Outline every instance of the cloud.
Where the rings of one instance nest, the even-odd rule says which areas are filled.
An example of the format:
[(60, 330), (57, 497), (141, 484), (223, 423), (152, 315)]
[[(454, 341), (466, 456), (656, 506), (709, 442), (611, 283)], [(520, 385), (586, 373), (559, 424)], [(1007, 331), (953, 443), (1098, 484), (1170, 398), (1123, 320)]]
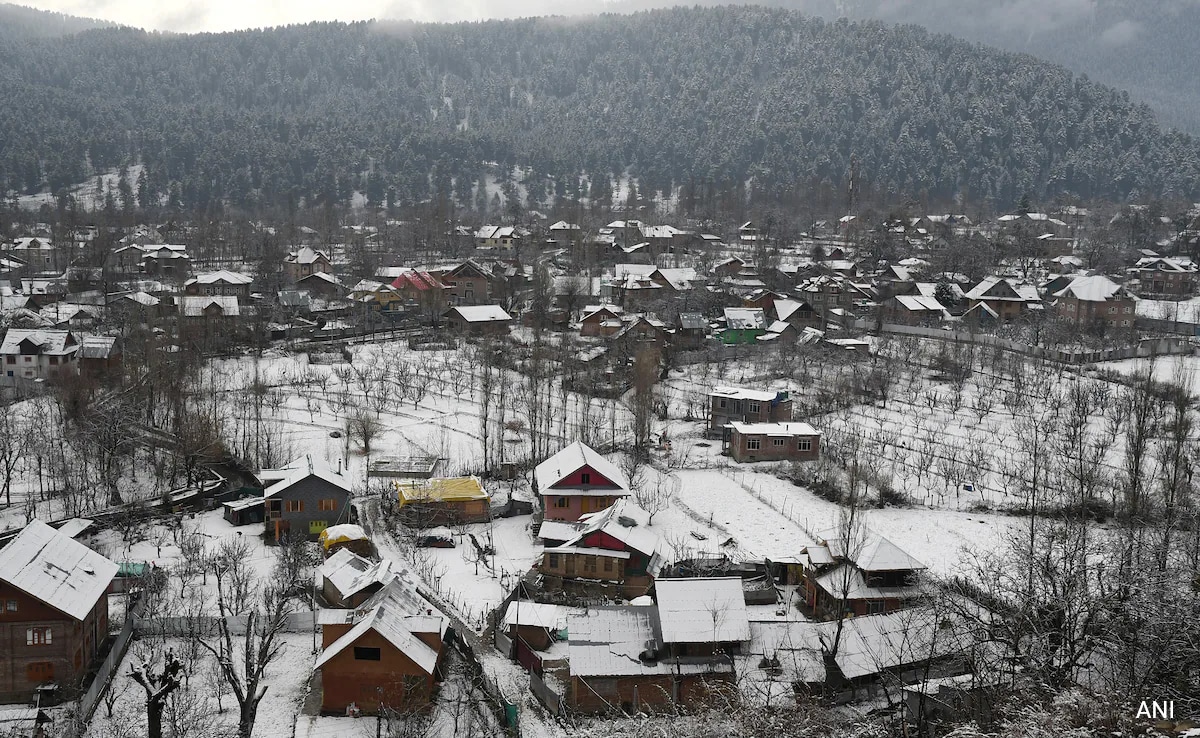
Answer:
[(1143, 25), (1139, 22), (1128, 20), (1122, 20), (1104, 31), (1099, 38), (1101, 43), (1111, 47), (1121, 46), (1130, 43), (1138, 37), (1143, 29)]

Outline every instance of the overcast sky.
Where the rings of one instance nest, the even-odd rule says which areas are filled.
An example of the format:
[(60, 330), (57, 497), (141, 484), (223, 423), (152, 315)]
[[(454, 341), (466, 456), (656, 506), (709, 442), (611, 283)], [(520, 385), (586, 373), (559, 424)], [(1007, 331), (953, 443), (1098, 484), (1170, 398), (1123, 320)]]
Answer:
[[(569, 14), (586, 4), (577, 0), (333, 0), (166, 0), (9, 0), (16, 3), (72, 15), (96, 18), (152, 30), (187, 32), (221, 31), (331, 20), (352, 21), (374, 18), (407, 19), (422, 21), (454, 21), (555, 14)], [(585, 0), (588, 8), (602, 7), (609, 0)]]

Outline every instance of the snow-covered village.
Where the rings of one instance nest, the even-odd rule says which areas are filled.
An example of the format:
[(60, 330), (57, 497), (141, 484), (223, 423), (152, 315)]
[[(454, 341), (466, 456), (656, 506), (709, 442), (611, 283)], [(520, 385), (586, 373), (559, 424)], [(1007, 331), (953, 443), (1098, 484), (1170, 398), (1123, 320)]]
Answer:
[[(982, 222), (956, 215), (821, 222), (785, 241), (751, 222), (698, 228), (617, 219), (589, 229), (566, 222), (448, 229), (442, 250), (396, 256), (390, 245), (412, 237), (412, 223), (202, 233), (179, 224), (73, 228), (28, 222), (4, 245), (0, 553), (0, 736), (133, 736), (811, 736), (987, 735), (1000, 723), (1008, 735), (1185, 734), (1200, 661), (1196, 614), (1200, 532), (1192, 474), (1196, 434), (1196, 223), (1174, 233), (1157, 223), (1158, 248), (1076, 257), (1103, 235), (1092, 224), (1138, 217), (1134, 208), (1104, 218), (1076, 209), (1048, 215), (1026, 212)], [(973, 256), (986, 245), (997, 257), (986, 269)], [(81, 255), (96, 253), (104, 266), (78, 267)]]

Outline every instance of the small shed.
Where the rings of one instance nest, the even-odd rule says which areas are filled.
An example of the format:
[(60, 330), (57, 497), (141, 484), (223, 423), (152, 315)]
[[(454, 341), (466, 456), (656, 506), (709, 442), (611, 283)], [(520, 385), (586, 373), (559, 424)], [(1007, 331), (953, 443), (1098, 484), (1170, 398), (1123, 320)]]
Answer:
[(490, 518), (490, 499), (477, 476), (466, 477), (398, 480), (393, 483), (397, 491), (399, 506), (406, 521), (418, 527), (452, 524), (484, 522)]
[(223, 502), (223, 518), (234, 526), (239, 526), (264, 522), (264, 499), (261, 495), (253, 496), (231, 501)]

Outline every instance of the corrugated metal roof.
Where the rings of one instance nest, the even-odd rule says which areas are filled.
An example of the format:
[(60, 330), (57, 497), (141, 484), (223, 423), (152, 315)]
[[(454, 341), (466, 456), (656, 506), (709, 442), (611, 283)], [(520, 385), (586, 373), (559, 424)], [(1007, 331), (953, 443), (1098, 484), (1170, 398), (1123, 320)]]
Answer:
[(714, 643), (747, 641), (750, 636), (742, 583), (740, 577), (705, 577), (699, 578), (660, 579), (654, 583), (664, 643)]
[(0, 550), (0, 579), (81, 622), (104, 594), (118, 570), (118, 565), (37, 519), (27, 525), (7, 546)]
[(572, 473), (586, 465), (590, 467), (623, 490), (628, 490), (628, 480), (617, 466), (580, 441), (575, 441), (541, 463), (535, 468), (534, 475), (535, 483), (540, 493), (545, 494), (553, 487)]

